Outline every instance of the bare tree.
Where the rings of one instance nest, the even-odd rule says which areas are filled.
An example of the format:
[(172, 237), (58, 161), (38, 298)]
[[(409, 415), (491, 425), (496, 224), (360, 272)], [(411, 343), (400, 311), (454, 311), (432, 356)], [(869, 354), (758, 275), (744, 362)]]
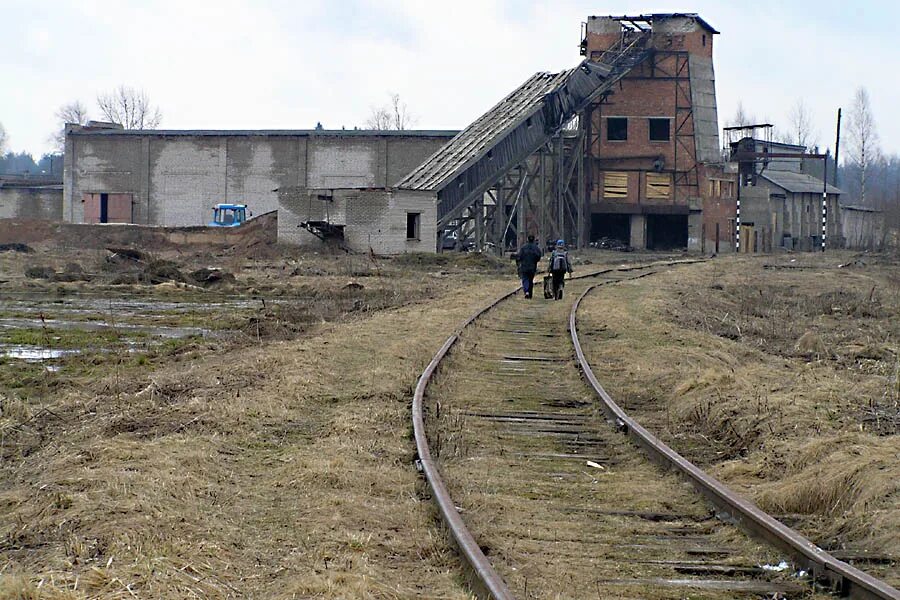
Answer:
[(0, 155), (4, 154), (8, 140), (8, 135), (5, 129), (0, 122)]
[(793, 106), (789, 114), (789, 124), (790, 128), (789, 143), (800, 145), (809, 148), (818, 145), (818, 136), (813, 127), (813, 119), (809, 108), (801, 97)]
[(108, 94), (99, 94), (97, 98), (97, 104), (105, 118), (109, 121), (120, 125), (126, 129), (154, 129), (160, 124), (162, 117), (159, 108), (152, 105), (145, 91), (121, 85)]
[(408, 129), (415, 124), (417, 120), (409, 110), (405, 102), (403, 102), (397, 93), (390, 94), (390, 103), (379, 107), (372, 107), (370, 116), (366, 123), (366, 128), (374, 130), (404, 130)]
[(850, 161), (858, 168), (859, 198), (861, 204), (866, 205), (867, 183), (871, 176), (872, 167), (876, 164), (879, 155), (877, 130), (867, 91), (864, 87), (859, 87), (856, 92), (849, 112), (847, 128), (848, 154)]
[(742, 101), (738, 101), (735, 114), (728, 122), (728, 126), (742, 126), (755, 124), (756, 120), (755, 116), (748, 114), (745, 109)]
[(50, 138), (54, 145), (55, 150), (59, 153), (63, 153), (65, 149), (65, 130), (66, 124), (86, 125), (89, 119), (88, 109), (84, 104), (79, 101), (75, 101), (66, 104), (60, 107), (55, 114), (58, 120), (58, 127), (56, 131)]
[(372, 130), (390, 130), (392, 122), (390, 111), (385, 107), (378, 108), (372, 107), (370, 116), (366, 123), (366, 128)]

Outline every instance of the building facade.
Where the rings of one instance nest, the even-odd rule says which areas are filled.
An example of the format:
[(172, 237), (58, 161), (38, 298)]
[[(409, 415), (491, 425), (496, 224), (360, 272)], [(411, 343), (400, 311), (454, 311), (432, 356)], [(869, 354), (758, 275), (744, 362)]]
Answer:
[[(70, 222), (116, 222), (171, 226), (204, 225), (212, 219), (212, 206), (218, 203), (244, 203), (254, 215), (279, 209), (279, 239), (296, 243), (314, 242), (316, 237), (299, 232), (298, 224), (311, 216), (304, 213), (309, 189), (316, 198), (316, 190), (386, 190), (448, 141), (456, 131), (276, 130), (230, 131), (186, 130), (129, 131), (102, 125), (98, 127), (67, 127), (62, 218)], [(339, 214), (356, 221), (357, 210), (369, 220), (374, 210), (379, 218), (377, 201), (356, 207), (353, 194), (343, 194), (345, 204)], [(406, 231), (405, 212), (400, 223), (386, 229)], [(412, 247), (405, 237), (391, 247)], [(422, 249), (434, 251), (434, 242)]]
[[(815, 169), (815, 162), (804, 157), (807, 149), (802, 146), (749, 138), (745, 138), (731, 144), (732, 155), (751, 153), (759, 157), (751, 162), (740, 162), (740, 252), (771, 252), (779, 249), (805, 251), (821, 250), (824, 233), (828, 248), (842, 248), (845, 243), (839, 202), (841, 190), (825, 183), (809, 171), (821, 174), (821, 169)], [(772, 158), (765, 158), (768, 153), (776, 156)], [(826, 196), (823, 206), (823, 192)]]
[(724, 169), (719, 142), (712, 41), (718, 32), (697, 14), (655, 14), (636, 17), (589, 17), (585, 25), (581, 52), (591, 60), (599, 60), (624, 39), (649, 34), (650, 57), (629, 72), (612, 92), (594, 104), (588, 114), (588, 144), (586, 152), (586, 186), (591, 218), (591, 240), (606, 237), (621, 239), (635, 248), (709, 250), (718, 246), (723, 251), (734, 200), (728, 195), (735, 177)]

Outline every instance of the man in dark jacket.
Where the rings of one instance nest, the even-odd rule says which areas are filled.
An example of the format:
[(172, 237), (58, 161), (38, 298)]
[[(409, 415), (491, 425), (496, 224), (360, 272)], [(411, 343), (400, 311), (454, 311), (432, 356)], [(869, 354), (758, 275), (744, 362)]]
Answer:
[(528, 235), (528, 242), (521, 247), (515, 256), (518, 266), (518, 270), (522, 283), (525, 298), (531, 298), (533, 291), (533, 282), (542, 253), (540, 247), (536, 244), (534, 235)]

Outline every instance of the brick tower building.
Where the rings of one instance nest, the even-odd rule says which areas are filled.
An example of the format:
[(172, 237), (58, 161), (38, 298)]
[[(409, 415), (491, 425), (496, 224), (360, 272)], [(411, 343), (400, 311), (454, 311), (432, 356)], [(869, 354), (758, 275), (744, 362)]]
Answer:
[(611, 92), (592, 106), (587, 120), (586, 189), (591, 216), (591, 241), (606, 237), (627, 241), (635, 248), (728, 251), (732, 239), (734, 176), (725, 173), (719, 143), (713, 60), (713, 40), (718, 31), (696, 14), (671, 13), (625, 17), (589, 17), (583, 28), (582, 54), (593, 60), (600, 60), (606, 51), (631, 38), (645, 37), (647, 46), (653, 50), (649, 57), (624, 77)]

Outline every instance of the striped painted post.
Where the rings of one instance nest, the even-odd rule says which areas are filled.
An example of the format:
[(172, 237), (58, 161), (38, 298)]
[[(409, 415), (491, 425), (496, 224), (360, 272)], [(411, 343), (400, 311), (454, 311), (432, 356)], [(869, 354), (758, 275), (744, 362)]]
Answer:
[(827, 223), (827, 192), (823, 192), (822, 197), (822, 236), (821, 249), (823, 253), (826, 249)]

